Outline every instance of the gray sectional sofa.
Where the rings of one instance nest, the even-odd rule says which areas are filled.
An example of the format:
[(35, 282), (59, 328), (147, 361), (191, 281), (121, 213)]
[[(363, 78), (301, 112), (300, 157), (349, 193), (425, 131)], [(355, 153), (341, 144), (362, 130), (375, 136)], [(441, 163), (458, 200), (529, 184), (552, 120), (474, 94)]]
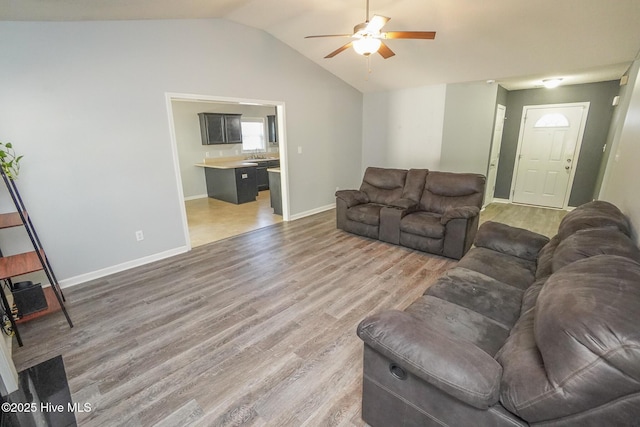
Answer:
[(479, 212), (482, 205), (486, 177), (476, 174), (438, 172), (425, 169), (393, 169), (369, 167), (365, 172), (360, 190), (341, 190), (336, 192), (336, 205), (337, 227), (356, 234), (398, 245), (456, 259), (460, 259), (471, 247), (478, 226)]
[(551, 239), (529, 231), (493, 222), (484, 223), (478, 231), (473, 248), (450, 270), (404, 311), (388, 311), (372, 315), (361, 322), (357, 331), (364, 344), (363, 419), (373, 427), (415, 426), (640, 426), (640, 251), (629, 237), (631, 228), (624, 215), (611, 203), (596, 201), (584, 205), (567, 214), (561, 223), (557, 235)]

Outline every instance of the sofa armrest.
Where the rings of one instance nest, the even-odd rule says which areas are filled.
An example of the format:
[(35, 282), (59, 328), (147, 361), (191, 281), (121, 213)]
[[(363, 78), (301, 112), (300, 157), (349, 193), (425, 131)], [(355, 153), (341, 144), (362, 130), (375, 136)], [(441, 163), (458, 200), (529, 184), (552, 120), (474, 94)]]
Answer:
[(453, 338), (421, 322), (404, 312), (391, 310), (367, 318), (358, 325), (358, 336), (369, 346), (389, 359), (394, 361), (409, 372), (461, 401), (480, 409), (486, 409), (498, 402), (502, 372), (502, 367), (497, 361), (482, 350), (469, 342)]
[(340, 199), (344, 200), (348, 208), (361, 204), (369, 203), (369, 198), (366, 193), (358, 190), (340, 190), (335, 192), (335, 196)]
[(406, 198), (402, 198), (394, 201), (389, 204), (389, 205), (397, 208), (406, 209), (412, 209), (416, 207), (417, 203), (416, 201)]
[(478, 231), (474, 242), (475, 246), (486, 248), (532, 261), (536, 261), (539, 251), (550, 241), (549, 237), (524, 229), (510, 226), (499, 222), (487, 221), (481, 225)]
[(447, 208), (441, 217), (441, 224), (446, 225), (450, 220), (455, 219), (467, 219), (472, 218), (478, 215), (480, 211), (478, 207), (474, 206), (464, 206), (460, 207), (453, 207)]

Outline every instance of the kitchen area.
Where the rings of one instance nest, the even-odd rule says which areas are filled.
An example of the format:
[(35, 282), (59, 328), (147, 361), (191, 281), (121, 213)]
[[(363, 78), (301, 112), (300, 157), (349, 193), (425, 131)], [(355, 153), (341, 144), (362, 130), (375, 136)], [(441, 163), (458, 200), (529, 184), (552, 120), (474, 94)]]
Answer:
[(277, 223), (282, 221), (282, 206), (280, 160), (277, 131), (276, 106), (250, 105), (235, 103), (182, 100), (171, 100), (174, 124), (189, 233), (192, 247), (198, 246)]

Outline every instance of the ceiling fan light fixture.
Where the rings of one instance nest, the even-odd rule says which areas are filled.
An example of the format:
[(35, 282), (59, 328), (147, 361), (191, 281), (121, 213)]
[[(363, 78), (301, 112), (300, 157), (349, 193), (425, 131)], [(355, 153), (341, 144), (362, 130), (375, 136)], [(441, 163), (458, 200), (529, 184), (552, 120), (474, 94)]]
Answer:
[(562, 80), (562, 78), (553, 78), (551, 79), (546, 79), (542, 81), (544, 87), (549, 89), (558, 87), (560, 84)]
[(381, 40), (377, 38), (370, 36), (363, 36), (353, 42), (353, 47), (356, 52), (361, 55), (367, 56), (378, 51), (381, 45)]

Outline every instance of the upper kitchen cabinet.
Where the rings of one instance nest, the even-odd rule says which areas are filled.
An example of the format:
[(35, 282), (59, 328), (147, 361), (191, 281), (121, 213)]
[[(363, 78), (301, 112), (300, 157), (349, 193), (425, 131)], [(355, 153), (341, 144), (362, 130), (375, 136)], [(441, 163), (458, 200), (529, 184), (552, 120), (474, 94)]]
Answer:
[(231, 144), (242, 143), (241, 114), (200, 113), (199, 114), (202, 142), (203, 145), (221, 144)]
[(268, 140), (271, 146), (272, 145), (277, 145), (278, 143), (277, 130), (277, 120), (276, 115), (267, 115)]

